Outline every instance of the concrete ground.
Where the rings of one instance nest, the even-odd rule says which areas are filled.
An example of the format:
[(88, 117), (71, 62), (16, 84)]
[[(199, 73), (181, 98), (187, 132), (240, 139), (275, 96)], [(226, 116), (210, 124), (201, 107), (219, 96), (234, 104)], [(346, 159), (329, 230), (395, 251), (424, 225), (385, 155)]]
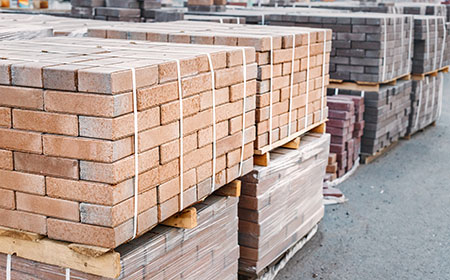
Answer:
[(368, 165), (362, 165), (353, 177), (338, 186), (350, 201), (336, 206), (327, 206), (325, 216), (316, 235), (303, 249), (298, 252), (277, 276), (276, 280), (293, 279), (360, 280), (385, 279), (405, 280), (450, 279), (450, 109), (450, 75), (447, 75), (444, 90), (444, 97), (442, 115), (436, 127), (430, 127), (423, 132), (419, 132), (408, 141), (400, 141), (398, 146), (385, 155)]

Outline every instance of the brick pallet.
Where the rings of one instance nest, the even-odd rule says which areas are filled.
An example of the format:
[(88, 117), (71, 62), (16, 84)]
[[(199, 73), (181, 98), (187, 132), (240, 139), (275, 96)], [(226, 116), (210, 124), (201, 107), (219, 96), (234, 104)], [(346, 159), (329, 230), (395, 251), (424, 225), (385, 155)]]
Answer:
[[(53, 37), (32, 41), (18, 41), (2, 42), (1, 78), (0, 167), (0, 225), (46, 235), (53, 239), (110, 248), (114, 248), (133, 238), (134, 234), (141, 235), (165, 219), (204, 198), (215, 190), (253, 169), (253, 143), (255, 139), (255, 79), (257, 75), (254, 49), (221, 46), (191, 45), (80, 38)], [(215, 104), (212, 100), (212, 74), (206, 54), (210, 54), (215, 76)], [(183, 127), (180, 129), (180, 85), (182, 89)], [(136, 186), (139, 190), (139, 208), (135, 209), (134, 197)], [(243, 50), (245, 50), (246, 80), (244, 84)], [(137, 102), (133, 102), (133, 84), (135, 84)], [(135, 171), (139, 171), (139, 185), (136, 180)], [(135, 135), (138, 144), (135, 150)], [(135, 69), (135, 80), (131, 66)], [(139, 213), (135, 221), (135, 210)], [(180, 66), (178, 75), (177, 59)]]
[(89, 19), (93, 19), (95, 15), (95, 12), (96, 8), (105, 6), (105, 0), (71, 0), (71, 15), (72, 17)]
[(358, 158), (361, 146), (361, 138), (363, 134), (364, 126), (364, 98), (358, 96), (337, 95), (333, 96), (329, 96), (327, 100), (327, 105), (329, 109), (329, 119), (327, 122), (326, 132), (331, 134), (331, 141), (330, 152), (336, 155), (337, 167), (336, 171), (333, 166), (326, 171), (334, 171), (329, 173), (337, 173), (337, 177), (341, 177), (351, 170)]
[[(363, 136), (361, 140), (361, 154), (364, 156), (373, 156), (385, 149), (402, 137), (406, 135), (411, 107), (410, 95), (412, 90), (412, 81), (408, 80), (402, 80), (393, 85), (381, 85), (378, 90), (370, 90), (364, 91), (364, 106), (365, 104), (364, 120), (365, 124)], [(363, 91), (359, 90), (338, 89), (338, 93), (341, 94), (361, 96)], [(328, 94), (333, 95), (337, 92), (335, 88), (328, 88)]]
[[(148, 233), (137, 239), (116, 249), (116, 254), (120, 255), (120, 264), (118, 260), (114, 265), (117, 271), (108, 271), (106, 267), (100, 267), (97, 275), (85, 273), (75, 269), (70, 271), (70, 279), (88, 280), (113, 279), (133, 280), (148, 279), (172, 279), (176, 278), (206, 280), (215, 279), (220, 280), (237, 278), (239, 252), (238, 239), (237, 197), (225, 197), (211, 196), (199, 204), (195, 205), (198, 213), (198, 225), (195, 229), (185, 230), (162, 226), (158, 226)], [(12, 266), (11, 275), (12, 279), (57, 280), (63, 279), (67, 271), (63, 268), (58, 266), (46, 264), (42, 262), (29, 260), (12, 255), (11, 266)], [(4, 280), (7, 258), (6, 254), (0, 254), (0, 279)], [(0, 242), (6, 241), (8, 237), (0, 237)]]
[(407, 135), (410, 136), (416, 132), (423, 129), (437, 121), (440, 115), (442, 108), (443, 80), (443, 73), (439, 73), (433, 76), (427, 76), (421, 80), (414, 80), (412, 85), (411, 102), (411, 111)]
[(218, 12), (225, 11), (227, 2), (226, 0), (187, 0), (187, 5), (188, 11), (213, 12)]
[(239, 273), (245, 276), (258, 277), (265, 273), (267, 268), (308, 233), (321, 219), (324, 213), (322, 190), (323, 182), (328, 158), (330, 136), (326, 134), (310, 134), (303, 137), (298, 150), (278, 148), (273, 151), (273, 159), (269, 167), (255, 167), (254, 171), (242, 178), (242, 194), (239, 200), (239, 240), (240, 250)]
[[(93, 37), (131, 39), (146, 39), (152, 41), (225, 45), (238, 46), (251, 46), (256, 48), (256, 61), (258, 65), (258, 72), (256, 84), (251, 85), (256, 88), (256, 113), (257, 135), (255, 143), (255, 154), (263, 154), (292, 140), (310, 129), (323, 123), (327, 117), (325, 96), (329, 78), (328, 73), (329, 53), (331, 49), (331, 35), (330, 30), (322, 29), (298, 28), (287, 27), (251, 26), (209, 23), (206, 27), (204, 23), (186, 22), (181, 22), (150, 24), (131, 24), (89, 29), (88, 35)], [(273, 52), (272, 100), (270, 105), (271, 85), (271, 69), (270, 56)], [(307, 55), (308, 51), (308, 34), (310, 34), (310, 47), (309, 72)], [(292, 40), (295, 34), (295, 43), (294, 58)], [(289, 132), (288, 125), (291, 120), (291, 131)], [(309, 86), (305, 81), (309, 77)], [(271, 53), (271, 37), (273, 44)], [(273, 131), (271, 139), (269, 131)], [(308, 112), (305, 118), (306, 108)]]
[(194, 21), (200, 21), (204, 22), (206, 21), (210, 22), (223, 23), (244, 24), (246, 23), (245, 18), (243, 17), (220, 16), (196, 15), (185, 15), (183, 20)]
[(336, 179), (337, 179), (338, 164), (337, 160), (337, 156), (335, 153), (331, 153), (330, 151), (330, 154), (328, 158), (328, 164), (326, 167), (326, 174), (324, 180), (325, 181), (332, 181)]
[(95, 13), (95, 19), (105, 20), (112, 21), (124, 21), (141, 22), (141, 17), (140, 0), (105, 0), (105, 6), (96, 8)]
[(414, 16), (414, 49), (412, 73), (415, 74), (422, 74), (434, 71), (450, 65), (450, 30), (446, 28), (445, 18), (436, 16)]

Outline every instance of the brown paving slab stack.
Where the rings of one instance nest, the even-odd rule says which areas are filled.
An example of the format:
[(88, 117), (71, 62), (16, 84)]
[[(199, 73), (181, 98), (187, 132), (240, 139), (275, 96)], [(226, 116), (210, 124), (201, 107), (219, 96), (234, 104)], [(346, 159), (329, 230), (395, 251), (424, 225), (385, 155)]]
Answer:
[[(212, 191), (253, 170), (253, 143), (255, 139), (255, 80), (257, 73), (254, 48), (247, 47), (207, 46), (110, 40), (94, 38), (72, 38), (54, 37), (32, 41), (15, 41), (3, 42), (0, 48), (4, 59), (0, 60), (0, 163), (0, 190), (4, 193), (0, 207), (0, 225), (42, 234), (54, 239), (103, 247), (114, 248), (131, 239), (135, 231), (140, 235), (179, 211), (209, 195)], [(135, 170), (139, 172), (138, 225), (134, 226)], [(180, 129), (180, 105), (177, 59), (180, 66), (184, 128)], [(213, 107), (211, 70), (207, 54), (210, 55), (215, 77), (215, 105)], [(131, 68), (135, 69), (136, 98), (138, 102), (133, 101), (133, 72)], [(138, 169), (135, 160), (135, 134), (137, 138)], [(244, 52), (246, 58), (244, 72), (243, 59)], [(216, 131), (215, 142), (213, 135), (214, 127)], [(215, 163), (214, 184), (212, 178)], [(247, 95), (244, 101), (244, 87)], [(138, 126), (134, 125), (136, 115)]]
[[(331, 31), (327, 29), (317, 29), (292, 27), (260, 26), (228, 24), (205, 23), (184, 21), (180, 22), (147, 24), (125, 24), (114, 26), (93, 28), (88, 30), (88, 35), (95, 37), (129, 39), (185, 43), (197, 43), (209, 45), (251, 46), (256, 48), (256, 61), (258, 65), (258, 75), (255, 85), (257, 94), (256, 107), (257, 138), (255, 142), (255, 154), (263, 154), (275, 147), (283, 145), (311, 128), (324, 122), (327, 116), (326, 101), (326, 89), (329, 79), (328, 71), (331, 46)], [(270, 103), (271, 81), (271, 68), (273, 72), (272, 79), (272, 108)], [(310, 34), (309, 54), (310, 53), (308, 72), (308, 34)], [(291, 130), (288, 129), (289, 115), (291, 116)], [(292, 40), (295, 36), (294, 60)], [(270, 144), (269, 131), (273, 131)], [(271, 52), (273, 53), (273, 63), (271, 67)], [(309, 76), (308, 87), (306, 81)], [(273, 52), (271, 50), (271, 38)]]
[(105, 0), (71, 0), (71, 15), (72, 17), (89, 19), (93, 19), (95, 16), (96, 12), (96, 8), (105, 6)]
[[(152, 279), (202, 279), (206, 280), (215, 279), (220, 280), (237, 278), (239, 252), (238, 239), (238, 225), (237, 208), (238, 198), (232, 197), (209, 196), (205, 201), (195, 205), (198, 215), (198, 225), (195, 229), (185, 230), (162, 226), (158, 226), (146, 234), (131, 242), (116, 249), (121, 256), (121, 274), (117, 279), (129, 280)], [(11, 262), (11, 279), (59, 280), (64, 278), (66, 272), (64, 268), (28, 260), (13, 256)], [(71, 279), (88, 280), (104, 280), (111, 279), (81, 272), (74, 270), (70, 270)], [(0, 253), (0, 279), (4, 280), (6, 265), (6, 255)]]
[(326, 166), (328, 162), (330, 139), (329, 134), (308, 134), (303, 137), (297, 150), (278, 148), (272, 151), (272, 161), (269, 167), (256, 166), (254, 171), (242, 178), (242, 194), (239, 200), (239, 240), (240, 250), (239, 273), (248, 276), (261, 276), (269, 266), (306, 235), (323, 217), (324, 211), (322, 190)]
[(330, 181), (330, 182), (336, 179), (337, 179), (338, 164), (337, 160), (337, 156), (335, 153), (331, 153), (330, 151), (330, 154), (328, 158), (328, 164), (326, 168), (326, 173), (324, 181), (326, 181), (324, 182)]

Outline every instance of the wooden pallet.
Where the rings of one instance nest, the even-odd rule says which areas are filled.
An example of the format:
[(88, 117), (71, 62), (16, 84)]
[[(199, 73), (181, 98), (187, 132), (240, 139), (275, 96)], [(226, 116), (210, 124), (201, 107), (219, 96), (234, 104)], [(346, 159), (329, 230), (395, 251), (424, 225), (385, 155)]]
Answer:
[(394, 85), (398, 82), (396, 81), (405, 80), (410, 80), (411, 78), (411, 74), (408, 74), (401, 76), (382, 82), (373, 82), (353, 81), (349, 81), (330, 79), (330, 83), (328, 87), (329, 88), (335, 88), (348, 90), (361, 91), (378, 91), (382, 85)]
[(364, 164), (368, 164), (374, 161), (382, 156), (396, 147), (398, 143), (398, 141), (396, 141), (394, 142), (388, 146), (382, 149), (373, 155), (371, 155), (361, 154), (360, 159), (361, 160), (360, 163)]
[(410, 134), (406, 135), (403, 137), (401, 138), (405, 140), (410, 140), (414, 135), (420, 132), (422, 132), (426, 129), (431, 126), (435, 127), (436, 125), (436, 121), (433, 121), (433, 122), (421, 129), (419, 129), (416, 131)]
[(425, 73), (419, 74), (412, 74), (412, 79), (415, 80), (423, 80), (428, 76), (433, 77), (437, 76), (439, 72), (448, 73), (449, 71), (449, 66), (444, 66), (444, 67), (431, 71)]
[(326, 129), (326, 120), (319, 123), (314, 124), (302, 130), (295, 133), (290, 136), (272, 143), (272, 147), (266, 146), (264, 148), (254, 151), (254, 164), (261, 166), (268, 166), (270, 162), (270, 151), (276, 148), (281, 147), (292, 149), (298, 149), (301, 140), (301, 136), (309, 132), (321, 133), (325, 133)]

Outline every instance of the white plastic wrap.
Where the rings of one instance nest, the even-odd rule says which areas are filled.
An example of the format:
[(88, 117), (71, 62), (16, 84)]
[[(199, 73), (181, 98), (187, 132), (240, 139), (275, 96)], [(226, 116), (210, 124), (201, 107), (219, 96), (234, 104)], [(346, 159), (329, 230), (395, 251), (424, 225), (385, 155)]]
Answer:
[[(195, 206), (198, 212), (198, 226), (189, 230), (179, 229), (163, 226), (158, 226), (148, 233), (116, 249), (121, 255), (122, 272), (118, 279), (134, 280), (147, 279), (185, 279), (206, 280), (215, 279), (220, 280), (237, 279), (237, 275), (239, 251), (237, 236), (238, 227), (237, 206), (238, 199), (234, 197), (227, 197), (211, 196), (203, 202)], [(58, 280), (65, 279), (67, 269), (27, 260), (13, 256), (12, 261), (11, 280), (31, 279), (36, 280)], [(71, 270), (69, 279), (86, 280), (108, 279)], [(6, 255), (0, 253), (0, 280), (5, 280), (6, 272)]]
[(0, 21), (0, 41), (13, 40), (17, 40), (32, 39), (42, 37), (49, 37), (53, 36), (53, 30), (51, 27), (35, 26), (30, 26), (20, 25), (16, 26), (14, 25), (12, 26), (8, 24), (2, 24)]
[(271, 162), (269, 167), (256, 166), (254, 171), (242, 178), (242, 193), (239, 203), (239, 241), (241, 248), (241, 255), (239, 267), (241, 274), (259, 275), (280, 256), (301, 239), (319, 222), (323, 215), (323, 202), (322, 189), (326, 166), (328, 159), (330, 134), (309, 134), (302, 138), (299, 150), (292, 150), (281, 148), (276, 149), (271, 152)]

